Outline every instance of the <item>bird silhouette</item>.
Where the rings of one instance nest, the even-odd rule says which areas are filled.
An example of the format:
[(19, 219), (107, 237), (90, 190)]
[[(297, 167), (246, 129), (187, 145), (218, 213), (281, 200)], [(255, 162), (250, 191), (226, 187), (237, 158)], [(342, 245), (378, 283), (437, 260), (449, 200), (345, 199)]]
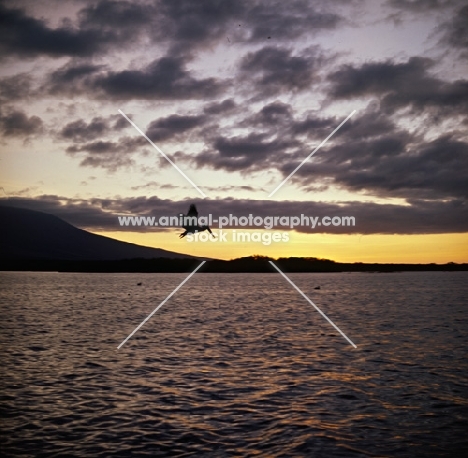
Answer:
[[(193, 218), (192, 219), (192, 221), (187, 221), (187, 225), (181, 226), (186, 230), (178, 236), (182, 238), (191, 233), (202, 232), (206, 230), (214, 237), (215, 237), (208, 225), (202, 226), (198, 226), (198, 212), (195, 204), (191, 204), (188, 213), (184, 216)], [(193, 219), (195, 217), (195, 224), (190, 224), (194, 222)]]

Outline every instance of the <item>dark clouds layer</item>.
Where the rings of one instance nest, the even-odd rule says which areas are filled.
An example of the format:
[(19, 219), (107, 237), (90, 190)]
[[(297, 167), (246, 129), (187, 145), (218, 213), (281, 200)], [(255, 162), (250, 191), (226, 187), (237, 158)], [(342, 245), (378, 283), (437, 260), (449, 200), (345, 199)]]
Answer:
[[(56, 14), (41, 14), (44, 3), (29, 7), (27, 2), (5, 1), (0, 4), (1, 56), (8, 65), (19, 67), (16, 75), (9, 71), (0, 80), (0, 132), (6, 141), (13, 137), (25, 139), (45, 133), (82, 167), (101, 168), (112, 171), (131, 165), (147, 144), (121, 116), (64, 116), (52, 127), (28, 110), (31, 101), (40, 103), (44, 99), (83, 101), (100, 106), (140, 100), (156, 107), (159, 100), (172, 103), (172, 112), (154, 116), (146, 126), (140, 126), (154, 142), (197, 142), (205, 145), (199, 153), (178, 152), (173, 155), (179, 165), (243, 174), (246, 190), (250, 173), (259, 171), (278, 172), (285, 178), (349, 113), (342, 110), (354, 103), (370, 103), (368, 109), (359, 111), (310, 161), (301, 168), (287, 186), (297, 186), (314, 198), (314, 193), (332, 187), (385, 198), (420, 199), (409, 206), (388, 206), (353, 203), (349, 209), (358, 213), (363, 233), (380, 232), (390, 233), (444, 232), (464, 230), (458, 212), (467, 196), (468, 152), (468, 79), (459, 73), (450, 76), (450, 68), (425, 52), (408, 58), (404, 48), (399, 56), (362, 60), (358, 49), (346, 54), (334, 51), (341, 27), (366, 27), (358, 15), (349, 14), (367, 6), (365, 1), (250, 0), (166, 0), (137, 2), (113, 0), (71, 1)], [(383, 10), (400, 13), (400, 17), (427, 17), (434, 21), (434, 45), (441, 56), (455, 55), (463, 57), (468, 45), (468, 6), (459, 0), (388, 0)], [(109, 228), (114, 224), (100, 208), (124, 212), (135, 211), (150, 204), (169, 212), (158, 200), (127, 199), (120, 208), (117, 202), (93, 201), (70, 201), (69, 208), (77, 225), (96, 228), (93, 217)], [(67, 210), (52, 196), (29, 203), (67, 216)], [(210, 65), (224, 50), (230, 61), (228, 68), (211, 71)], [(317, 203), (312, 210), (337, 212), (341, 207)], [(286, 208), (262, 202), (261, 207), (282, 214)], [(303, 110), (311, 101), (329, 111)], [(234, 202), (223, 201), (223, 206), (241, 209)], [(286, 204), (300, 213), (302, 204)], [(262, 211), (255, 202), (241, 202)], [(322, 36), (330, 36), (330, 43), (316, 39)]]
[[(425, 199), (468, 198), (468, 189), (465, 184), (468, 171), (468, 143), (458, 137), (457, 133), (440, 134), (436, 139), (424, 141), (422, 134), (414, 134), (398, 126), (384, 114), (371, 113), (352, 120), (339, 132), (340, 138), (339, 143), (325, 148), (297, 172), (295, 178), (298, 182), (307, 185), (326, 181), (328, 185), (333, 184), (346, 189), (385, 197), (420, 198)], [(281, 168), (286, 177), (298, 163), (298, 159), (288, 162), (284, 162)]]
[(0, 113), (0, 133), (6, 137), (26, 137), (41, 132), (43, 127), (43, 122), (41, 118), (37, 116), (29, 116), (23, 111), (7, 109), (8, 110), (3, 109)]
[[(3, 55), (23, 55), (29, 57), (44, 55), (55, 57), (65, 56), (86, 57), (104, 53), (116, 48), (140, 42), (143, 35), (155, 43), (170, 41), (172, 53), (186, 53), (192, 49), (206, 46), (230, 34), (233, 40), (247, 41), (296, 39), (310, 31), (336, 28), (342, 21), (342, 17), (335, 12), (321, 12), (300, 0), (293, 0), (289, 2), (244, 0), (234, 1), (205, 0), (189, 1), (167, 0), (140, 2), (101, 0), (81, 7), (75, 17), (64, 18), (59, 26), (53, 27), (45, 20), (17, 7), (14, 2), (6, 2), (0, 5), (0, 25), (3, 30), (0, 48)], [(84, 2), (76, 2), (81, 6)]]
[[(443, 36), (442, 40), (452, 47), (462, 49), (466, 51), (468, 48), (468, 29), (467, 25), (468, 21), (468, 5), (464, 5), (456, 11), (452, 19), (442, 25)], [(464, 54), (464, 58), (468, 57), (468, 54)]]
[[(296, 228), (299, 232), (312, 233), (360, 234), (426, 234), (462, 232), (468, 232), (468, 221), (465, 216), (467, 204), (457, 200), (446, 202), (433, 202), (414, 200), (407, 206), (391, 205), (357, 202), (336, 203), (276, 201), (251, 201), (226, 199), (214, 201), (207, 200), (199, 201), (193, 199), (179, 202), (153, 197), (141, 197), (115, 200), (105, 199), (94, 199), (90, 200), (68, 199), (57, 196), (41, 196), (34, 199), (8, 198), (0, 200), (0, 204), (28, 208), (56, 215), (70, 223), (84, 229), (114, 231), (130, 229), (119, 226), (117, 216), (121, 215), (152, 216), (176, 216), (187, 211), (190, 204), (195, 202), (201, 215), (212, 214), (214, 218), (231, 214), (238, 217), (251, 215), (258, 216), (299, 216), (303, 214), (313, 217), (354, 216), (356, 221), (356, 227), (347, 227), (321, 226), (314, 229), (303, 227)], [(154, 232), (159, 228), (131, 228), (135, 230)], [(279, 228), (275, 230), (290, 230), (287, 228)]]
[(65, 95), (71, 97), (82, 94), (87, 92), (92, 81), (92, 77), (99, 71), (102, 69), (102, 66), (89, 63), (77, 63), (72, 59), (71, 61), (50, 73), (47, 78), (47, 83), (41, 88), (41, 92), (49, 94), (53, 96), (61, 96)]
[(393, 112), (401, 108), (410, 107), (417, 111), (421, 111), (425, 109), (448, 109), (464, 113), (468, 112), (468, 80), (445, 81), (430, 75), (429, 70), (435, 64), (431, 59), (419, 57), (413, 57), (406, 62), (398, 63), (390, 61), (366, 63), (359, 67), (347, 65), (329, 75), (327, 79), (331, 82), (330, 97), (334, 99), (349, 99), (367, 96), (376, 96), (380, 98), (381, 107), (388, 112)]
[[(345, 20), (331, 4), (336, 2), (315, 2), (315, 4), (301, 0), (293, 0), (286, 2), (275, 0), (249, 0), (227, 1), (214, 0), (184, 1), (161, 0), (159, 8), (163, 37), (171, 37), (172, 52), (185, 53), (195, 48), (204, 48), (218, 41), (227, 39), (231, 42), (256, 43), (271, 40), (278, 42), (298, 39), (303, 36), (319, 31), (336, 29)], [(328, 11), (319, 11), (327, 3), (332, 6)], [(155, 33), (155, 39), (161, 39), (161, 35)]]
[(148, 65), (140, 69), (116, 71), (105, 69), (101, 66), (83, 63), (69, 63), (52, 73), (43, 89), (52, 94), (72, 96), (85, 94), (99, 98), (127, 100), (142, 99), (146, 100), (161, 99), (185, 100), (190, 99), (208, 99), (215, 98), (225, 89), (227, 82), (219, 81), (215, 78), (207, 78), (197, 79), (185, 67), (184, 58), (164, 56), (155, 60)]
[(76, 96), (85, 94), (92, 97), (111, 99), (179, 100), (196, 99), (216, 99), (239, 84), (245, 85), (245, 89), (253, 93), (256, 99), (278, 95), (283, 93), (304, 91), (318, 81), (316, 69), (320, 67), (324, 60), (317, 48), (309, 49), (298, 55), (293, 50), (279, 46), (270, 45), (248, 53), (240, 60), (238, 70), (232, 78), (197, 78), (186, 67), (192, 58), (185, 56), (167, 55), (156, 58), (148, 65), (138, 68), (117, 71), (95, 64), (72, 60), (50, 74), (42, 90), (54, 95)]
[(216, 170), (241, 171), (251, 168), (253, 170), (257, 169), (265, 165), (268, 156), (277, 154), (296, 145), (297, 142), (277, 139), (271, 140), (267, 138), (267, 135), (259, 133), (253, 133), (246, 136), (237, 136), (229, 138), (221, 137), (214, 139), (210, 149), (206, 149), (194, 158), (189, 158), (189, 162), (193, 163), (198, 167), (210, 167)]
[(151, 122), (146, 131), (146, 135), (154, 141), (161, 141), (169, 139), (174, 139), (178, 134), (185, 133), (196, 128), (204, 125), (206, 121), (206, 116), (202, 115), (178, 115), (174, 114), (167, 117), (161, 118)]
[(3, 55), (22, 55), (30, 57), (42, 54), (55, 57), (66, 56), (89, 56), (101, 50), (104, 44), (115, 42), (118, 36), (113, 32), (106, 32), (100, 28), (74, 27), (69, 24), (54, 28), (49, 28), (45, 22), (28, 15), (23, 10), (14, 8), (9, 9), (0, 3), (0, 25), (2, 29), (2, 39), (0, 43), (0, 49)]
[(23, 73), (8, 77), (0, 78), (0, 102), (5, 103), (15, 101), (19, 101), (28, 99), (31, 91), (31, 83), (32, 79), (31, 75), (25, 74)]
[(233, 110), (236, 106), (235, 101), (232, 99), (225, 99), (224, 101), (211, 103), (205, 106), (204, 109), (204, 113), (206, 114), (217, 115), (229, 112)]
[(17, 7), (16, 2), (6, 2), (0, 5), (0, 25), (2, 29), (2, 39), (0, 47), (3, 56), (15, 56), (34, 57), (43, 55), (56, 58), (64, 56), (77, 57), (90, 57), (103, 54), (117, 48), (127, 48), (136, 42), (148, 31), (163, 19), (156, 5), (152, 2), (138, 2), (111, 0), (103, 0), (83, 5), (87, 2), (77, 1), (79, 8), (78, 14), (63, 18), (59, 25), (55, 27), (50, 25), (48, 21), (42, 17), (37, 17), (22, 9)]
[(128, 121), (127, 121), (120, 115), (115, 115), (108, 118), (100, 117), (95, 117), (90, 121), (88, 122), (82, 119), (78, 119), (68, 123), (60, 130), (60, 136), (64, 139), (70, 140), (74, 142), (84, 142), (100, 138), (109, 133), (124, 128), (129, 127)]
[[(381, 112), (371, 112), (358, 115), (346, 124), (336, 136), (335, 143), (324, 147), (296, 173), (292, 180), (305, 187), (327, 183), (324, 189), (331, 185), (346, 189), (384, 197), (418, 198), (427, 199), (466, 198), (468, 189), (465, 184), (468, 171), (468, 143), (460, 132), (440, 133), (435, 139), (425, 140), (423, 134), (415, 133), (398, 126), (390, 116)], [(178, 159), (187, 161), (188, 165), (230, 171), (263, 170), (267, 168), (278, 168), (286, 178), (313, 149), (309, 144), (313, 140), (320, 141), (339, 123), (340, 119), (311, 116), (295, 119), (289, 106), (282, 103), (273, 103), (264, 107), (257, 113), (246, 119), (244, 125), (250, 125), (254, 131), (256, 126), (260, 126), (259, 130), (243, 136), (216, 136), (206, 140), (206, 148), (195, 157), (179, 154)]]
[(94, 168), (99, 167), (114, 171), (122, 167), (126, 167), (134, 163), (132, 156), (138, 149), (147, 144), (145, 139), (140, 136), (135, 137), (123, 137), (116, 141), (107, 141), (99, 140), (83, 143), (76, 143), (66, 148), (66, 152), (71, 156), (75, 156), (81, 159), (80, 165)]
[[(416, 197), (428, 199), (451, 198), (467, 198), (466, 175), (468, 171), (468, 144), (454, 139), (449, 136), (445, 136), (431, 142), (421, 144), (412, 151), (398, 136), (387, 136), (372, 141), (360, 142), (332, 148), (325, 153), (321, 161), (306, 165), (298, 171), (298, 175), (304, 178), (306, 183), (312, 183), (320, 177), (331, 177), (334, 183), (348, 189), (386, 197), (390, 196), (403, 198)], [(283, 173), (287, 173), (290, 167), (286, 167)]]
[(196, 79), (185, 69), (183, 59), (174, 57), (163, 57), (154, 61), (147, 67), (141, 70), (126, 70), (118, 72), (111, 71), (96, 77), (92, 82), (93, 88), (100, 90), (109, 97), (123, 99), (154, 99), (192, 99), (203, 99), (214, 98), (221, 92), (223, 85), (214, 78)]
[(285, 92), (304, 90), (311, 85), (314, 80), (315, 58), (317, 57), (313, 55), (305, 56), (295, 55), (291, 50), (277, 47), (267, 46), (255, 52), (247, 54), (242, 60), (240, 67), (241, 71), (245, 73), (249, 73), (254, 80), (254, 83), (262, 96), (269, 96)]

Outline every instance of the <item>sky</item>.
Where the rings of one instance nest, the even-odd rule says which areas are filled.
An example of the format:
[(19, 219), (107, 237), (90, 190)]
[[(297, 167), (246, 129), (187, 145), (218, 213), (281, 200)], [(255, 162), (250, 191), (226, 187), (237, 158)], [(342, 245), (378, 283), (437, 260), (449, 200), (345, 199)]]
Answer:
[[(125, 241), (200, 256), (228, 259), (250, 255), (319, 257), (346, 262), (468, 262), (467, 178), (468, 174), (468, 4), (457, 0), (334, 0), (320, 1), (212, 0), (108, 1), (65, 0), (5, 1), (0, 1), (0, 203), (51, 213), (80, 228)], [(193, 202), (201, 215), (307, 216), (354, 216), (353, 227), (275, 228), (288, 239), (270, 243), (232, 241), (233, 228), (226, 230), (228, 240), (199, 242), (178, 238), (181, 228), (119, 227), (118, 216), (172, 216), (187, 212)], [(203, 197), (118, 111), (125, 113), (179, 168), (207, 197)], [(353, 112), (352, 117), (270, 198), (270, 193)], [(250, 227), (235, 229), (252, 234), (259, 229)]]

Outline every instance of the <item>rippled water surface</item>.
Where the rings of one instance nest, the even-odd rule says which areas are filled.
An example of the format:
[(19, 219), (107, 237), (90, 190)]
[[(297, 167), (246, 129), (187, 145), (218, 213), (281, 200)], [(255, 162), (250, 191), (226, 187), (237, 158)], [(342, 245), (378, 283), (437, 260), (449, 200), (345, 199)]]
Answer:
[(468, 424), (468, 273), (293, 274), (289, 276), (358, 346), (354, 349), (278, 274), (195, 274), (119, 351), (117, 346), (188, 274), (0, 273), (1, 338), (1, 444), (2, 456), (154, 456), (269, 456), (273, 457), (436, 456), (468, 456), (467, 438)]

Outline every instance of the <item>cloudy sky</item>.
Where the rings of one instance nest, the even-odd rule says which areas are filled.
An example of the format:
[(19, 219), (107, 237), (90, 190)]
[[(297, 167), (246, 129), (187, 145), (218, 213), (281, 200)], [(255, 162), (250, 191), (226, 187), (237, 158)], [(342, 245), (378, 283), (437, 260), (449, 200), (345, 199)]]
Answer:
[[(459, 0), (292, 0), (287, 2), (266, 0), (213, 0), (107, 1), (66, 0), (12, 1), (0, 1), (0, 181), (1, 203), (50, 212), (81, 228), (123, 240), (185, 253), (225, 258), (256, 254), (275, 256), (313, 256), (345, 261), (388, 262), (468, 262), (467, 178), (468, 174), (468, 5)], [(177, 215), (194, 202), (202, 214), (271, 215), (356, 216), (356, 227), (289, 230), (289, 242), (272, 244), (190, 243), (177, 237), (180, 230), (131, 230), (118, 226), (117, 215)], [(118, 113), (121, 108), (206, 195), (205, 199)], [(268, 196), (354, 109), (356, 113), (276, 194)]]

